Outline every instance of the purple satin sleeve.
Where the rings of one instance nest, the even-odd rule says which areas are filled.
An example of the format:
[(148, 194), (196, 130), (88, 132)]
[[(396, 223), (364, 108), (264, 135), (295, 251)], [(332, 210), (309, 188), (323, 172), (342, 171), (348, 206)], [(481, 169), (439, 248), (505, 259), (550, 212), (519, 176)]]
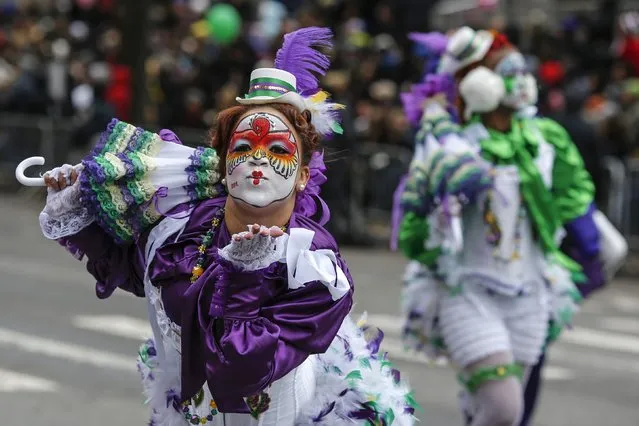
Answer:
[(589, 297), (593, 292), (601, 288), (605, 285), (606, 281), (603, 270), (603, 266), (599, 258), (600, 244), (600, 233), (594, 221), (593, 215), (596, 209), (593, 203), (585, 214), (571, 221), (564, 226), (567, 234), (567, 237), (562, 248), (572, 258), (580, 264), (587, 279), (587, 282), (577, 286), (582, 296), (585, 298)]
[(87, 270), (97, 280), (96, 287), (97, 298), (103, 299), (108, 298), (118, 287), (140, 297), (144, 297), (143, 272), (144, 261), (142, 251), (139, 247), (144, 247), (147, 236), (146, 233), (137, 245), (122, 246), (115, 244), (111, 237), (96, 224), (94, 223), (76, 234), (62, 239), (57, 242), (66, 247), (76, 258), (88, 257)]
[(564, 225), (568, 237), (573, 247), (579, 251), (581, 256), (587, 257), (598, 256), (600, 249), (600, 245), (599, 243), (600, 235), (593, 218), (596, 208), (593, 203), (585, 214), (571, 221)]
[(568, 247), (565, 252), (581, 265), (583, 272), (587, 279), (587, 282), (577, 285), (577, 289), (581, 292), (582, 297), (587, 298), (594, 292), (604, 287), (606, 283), (606, 279), (603, 270), (603, 266), (598, 256), (586, 256), (579, 250), (575, 247)]
[[(195, 377), (202, 372), (221, 412), (249, 413), (244, 398), (258, 393), (297, 367), (312, 354), (322, 353), (327, 350), (352, 305), (352, 291), (337, 301), (333, 300), (327, 288), (319, 282), (313, 282), (295, 290), (288, 289), (286, 268), (284, 264), (275, 263), (267, 268), (251, 272), (241, 272), (219, 257), (217, 267), (208, 269), (202, 277), (187, 290), (184, 302), (188, 305), (182, 313), (182, 320), (189, 322), (197, 321), (197, 326), (182, 327), (183, 377)], [(182, 399), (189, 398), (197, 392), (201, 384), (183, 380)], [(346, 268), (340, 260), (340, 265), (351, 281)]]

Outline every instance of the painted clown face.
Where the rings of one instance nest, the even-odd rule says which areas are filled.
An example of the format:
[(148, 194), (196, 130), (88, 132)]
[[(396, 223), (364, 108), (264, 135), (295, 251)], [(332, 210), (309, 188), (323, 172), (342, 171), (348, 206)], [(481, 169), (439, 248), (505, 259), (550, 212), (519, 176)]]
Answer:
[(293, 193), (300, 164), (300, 155), (297, 142), (294, 133), (280, 117), (268, 112), (257, 112), (244, 117), (238, 124), (232, 136), (227, 153), (226, 162), (226, 178), (228, 190), (231, 197), (255, 207), (266, 207), (274, 203), (285, 200)]
[(502, 101), (503, 104), (517, 110), (537, 103), (537, 83), (534, 77), (529, 71), (523, 55), (517, 51), (512, 51), (505, 56), (495, 67), (495, 72), (503, 78), (506, 85), (507, 91), (506, 95)]

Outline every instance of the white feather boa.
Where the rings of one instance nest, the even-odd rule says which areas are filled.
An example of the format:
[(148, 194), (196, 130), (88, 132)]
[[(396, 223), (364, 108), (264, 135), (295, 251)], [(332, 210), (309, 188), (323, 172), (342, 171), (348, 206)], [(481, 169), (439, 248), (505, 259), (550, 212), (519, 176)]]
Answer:
[[(333, 342), (326, 353), (318, 355), (314, 364), (316, 380), (315, 398), (303, 406), (296, 422), (298, 426), (310, 425), (321, 426), (359, 425), (363, 426), (372, 424), (404, 426), (412, 426), (416, 420), (413, 414), (415, 405), (412, 394), (406, 382), (399, 381), (399, 372), (390, 364), (385, 355), (377, 352), (379, 340), (371, 346), (365, 335), (366, 328), (364, 316), (357, 326), (350, 318), (346, 318)], [(145, 395), (152, 412), (150, 424), (166, 426), (184, 426), (189, 424), (182, 413), (175, 409), (171, 403), (167, 403), (167, 390), (179, 393), (180, 389), (179, 354), (175, 351), (168, 351), (166, 362), (169, 369), (160, 370), (153, 340), (149, 340), (140, 347), (138, 359), (138, 369), (141, 375)]]
[[(317, 389), (314, 401), (303, 409), (297, 425), (368, 425), (373, 424), (407, 426), (413, 425), (416, 420), (413, 414), (414, 403), (410, 389), (406, 383), (399, 381), (399, 373), (387, 360), (385, 354), (378, 353), (370, 348), (364, 334), (364, 327), (365, 316), (356, 325), (350, 318), (346, 318), (336, 337), (326, 353), (319, 355), (316, 364)], [(365, 404), (375, 409), (380, 416), (372, 423), (365, 419), (359, 419), (352, 415), (362, 409)]]
[(150, 425), (175, 426), (185, 426), (186, 421), (182, 413), (176, 410), (171, 403), (167, 403), (167, 390), (172, 390), (179, 395), (180, 391), (180, 354), (176, 351), (167, 351), (166, 360), (161, 370), (153, 340), (149, 339), (140, 347), (137, 360), (138, 370), (142, 377), (143, 392), (146, 398), (146, 404), (148, 404), (151, 410), (151, 420)]

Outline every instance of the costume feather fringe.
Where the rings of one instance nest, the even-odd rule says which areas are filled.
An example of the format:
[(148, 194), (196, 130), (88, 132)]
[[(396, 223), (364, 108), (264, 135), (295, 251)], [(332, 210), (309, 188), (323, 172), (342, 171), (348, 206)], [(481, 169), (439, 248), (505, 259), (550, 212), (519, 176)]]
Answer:
[(303, 408), (298, 425), (386, 425), (409, 426), (415, 423), (414, 411), (416, 406), (412, 393), (406, 383), (400, 380), (399, 371), (394, 368), (384, 354), (378, 352), (383, 335), (378, 329), (365, 325), (365, 315), (356, 325), (350, 318), (346, 318), (337, 336), (326, 353), (319, 355), (316, 364), (317, 389), (313, 402)]

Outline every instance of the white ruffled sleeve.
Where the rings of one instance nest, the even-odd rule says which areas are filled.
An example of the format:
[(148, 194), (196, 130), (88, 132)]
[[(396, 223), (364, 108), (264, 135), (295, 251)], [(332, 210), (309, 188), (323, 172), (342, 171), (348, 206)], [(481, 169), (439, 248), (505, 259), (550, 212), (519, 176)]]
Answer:
[(309, 282), (318, 281), (325, 285), (331, 294), (333, 300), (338, 300), (345, 296), (350, 290), (350, 284), (344, 272), (337, 262), (336, 254), (330, 249), (310, 250), (314, 235), (313, 231), (301, 228), (292, 228), (290, 234), (286, 250), (286, 261), (288, 272), (289, 289), (296, 289), (302, 287)]
[[(80, 181), (78, 178), (75, 183), (61, 191), (48, 190), (46, 205), (39, 216), (39, 221), (42, 232), (45, 237), (49, 239), (56, 240), (76, 234), (94, 222), (94, 218), (85, 207), (82, 206), (80, 199)], [(68, 181), (74, 168), (70, 165), (65, 165), (47, 172), (49, 175), (56, 176), (60, 173), (63, 173)], [(81, 172), (81, 168), (75, 171)]]

